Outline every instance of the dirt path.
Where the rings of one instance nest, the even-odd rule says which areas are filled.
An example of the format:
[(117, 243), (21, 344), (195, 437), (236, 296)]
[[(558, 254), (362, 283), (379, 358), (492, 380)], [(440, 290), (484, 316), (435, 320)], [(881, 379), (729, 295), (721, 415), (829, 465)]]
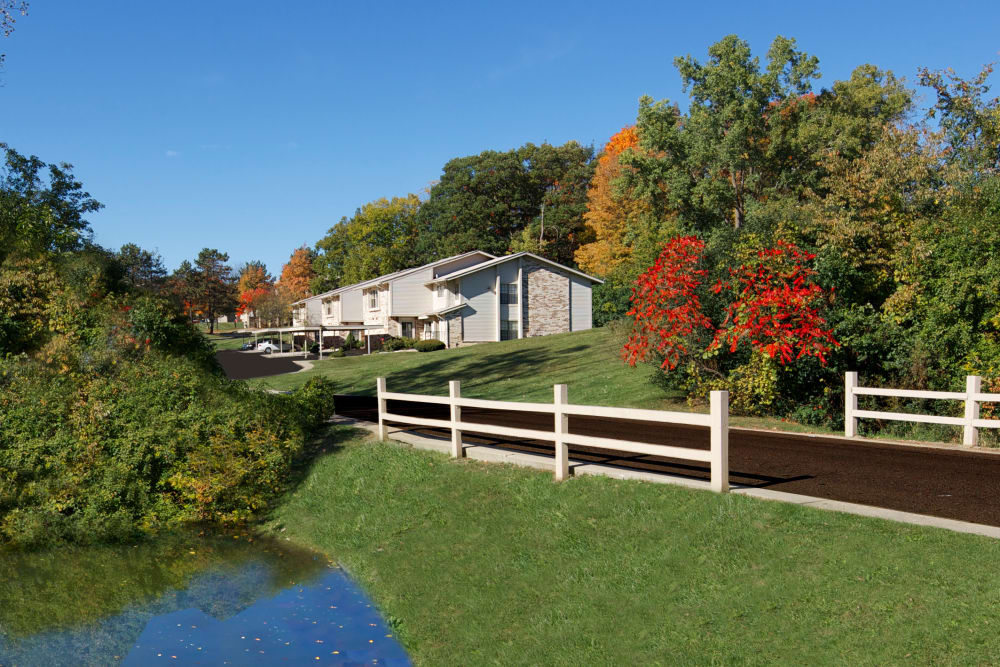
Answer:
[[(734, 484), (771, 488), (792, 493), (814, 496), (990, 525), (1000, 526), (1000, 455), (987, 452), (942, 449), (733, 428), (730, 433), (730, 482)], [(708, 447), (708, 428), (575, 416), (570, 418), (569, 431), (579, 434), (605, 436), (626, 434), (630, 440), (703, 449)], [(709, 479), (708, 464), (573, 446), (569, 447), (571, 458), (655, 471), (701, 479)], [(463, 421), (552, 431), (552, 415), (463, 408)], [(337, 403), (337, 413), (362, 419), (378, 420), (375, 398), (340, 396)], [(538, 453), (553, 453), (552, 443), (465, 434), (470, 440)], [(389, 411), (397, 414), (448, 419), (447, 406), (389, 401)]]

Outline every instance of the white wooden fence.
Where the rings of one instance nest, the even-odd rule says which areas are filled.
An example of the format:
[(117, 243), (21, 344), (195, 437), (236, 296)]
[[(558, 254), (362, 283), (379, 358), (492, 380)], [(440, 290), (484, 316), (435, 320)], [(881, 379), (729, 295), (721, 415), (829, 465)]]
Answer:
[[(710, 463), (711, 471), (711, 488), (719, 493), (728, 491), (729, 462), (728, 449), (728, 391), (712, 391), (710, 400), (711, 412), (707, 414), (579, 405), (569, 404), (567, 385), (555, 384), (553, 404), (486, 400), (460, 397), (460, 381), (449, 382), (449, 397), (387, 392), (385, 377), (377, 379), (378, 415), (378, 434), (380, 439), (387, 439), (386, 420), (420, 426), (451, 429), (451, 452), (454, 457), (463, 457), (462, 432), (469, 431), (493, 435), (555, 442), (555, 479), (560, 482), (569, 476), (568, 445), (571, 444)], [(569, 432), (568, 419), (572, 415), (637, 420), (708, 427), (710, 431), (710, 450), (705, 450), (637, 442), (624, 439), (578, 435)], [(467, 422), (462, 421), (462, 407), (553, 414), (554, 431), (546, 431)], [(450, 419), (446, 420), (392, 414), (387, 411), (387, 400), (408, 401), (450, 406)]]
[[(992, 420), (980, 419), (980, 404), (984, 402), (1000, 402), (1000, 393), (981, 393), (981, 378), (977, 376), (967, 376), (966, 388), (965, 392), (944, 392), (864, 387), (859, 387), (857, 372), (847, 372), (845, 376), (845, 436), (854, 437), (857, 433), (857, 418), (863, 418), (954, 425), (963, 427), (963, 445), (976, 445), (978, 441), (978, 428), (1000, 428), (1000, 420)], [(956, 417), (861, 410), (857, 406), (858, 395), (868, 395), (943, 400), (964, 401), (964, 417)]]

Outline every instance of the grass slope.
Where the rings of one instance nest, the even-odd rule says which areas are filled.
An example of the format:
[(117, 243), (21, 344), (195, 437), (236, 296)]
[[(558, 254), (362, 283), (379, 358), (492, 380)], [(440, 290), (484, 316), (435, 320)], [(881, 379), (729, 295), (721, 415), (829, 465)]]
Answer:
[[(707, 406), (688, 406), (680, 393), (669, 394), (650, 381), (654, 371), (648, 364), (630, 368), (620, 358), (622, 334), (608, 327), (585, 331), (470, 346), (429, 353), (403, 352), (328, 359), (316, 362), (311, 370), (257, 380), (265, 388), (283, 390), (294, 389), (316, 374), (334, 380), (338, 393), (374, 395), (376, 378), (385, 375), (389, 391), (447, 396), (449, 380), (461, 380), (463, 396), (496, 400), (552, 402), (554, 383), (568, 384), (570, 402), (577, 404), (708, 412)], [(816, 432), (832, 432), (821, 428), (801, 426), (777, 419), (736, 417), (731, 420), (732, 425)]]
[(419, 664), (703, 664), (713, 662), (820, 664), (847, 663), (991, 664), (1000, 661), (1000, 571), (991, 565), (1000, 557), (1000, 541), (731, 495), (719, 495), (678, 487), (587, 476), (556, 485), (549, 473), (463, 460), (360, 439), (357, 431), (335, 426), (330, 437), (342, 446), (318, 461), (300, 487), (277, 511), (270, 529), (322, 550), (345, 565), (372, 595)]

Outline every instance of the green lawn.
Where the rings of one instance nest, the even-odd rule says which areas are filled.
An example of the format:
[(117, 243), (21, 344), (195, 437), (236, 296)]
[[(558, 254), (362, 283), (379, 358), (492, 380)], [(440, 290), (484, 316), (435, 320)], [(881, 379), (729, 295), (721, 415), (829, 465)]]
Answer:
[(212, 335), (205, 334), (209, 341), (214, 345), (216, 350), (238, 350), (244, 342), (251, 339), (237, 331)]
[[(622, 335), (606, 327), (585, 331), (471, 346), (429, 353), (401, 352), (328, 359), (316, 362), (311, 370), (257, 380), (262, 387), (283, 390), (294, 389), (316, 374), (329, 378), (336, 383), (338, 393), (374, 395), (376, 378), (385, 375), (389, 391), (447, 395), (449, 380), (461, 380), (463, 396), (498, 400), (552, 402), (554, 383), (568, 384), (570, 402), (579, 404), (708, 412), (707, 405), (689, 407), (680, 393), (669, 394), (651, 382), (653, 370), (648, 364), (629, 368), (620, 358)], [(734, 417), (731, 421), (733, 425), (828, 433), (832, 431), (771, 419)]]
[(362, 439), (352, 428), (335, 427), (330, 431), (329, 453), (315, 463), (297, 490), (276, 511), (267, 528), (276, 534), (318, 548), (345, 565), (374, 598), (418, 664), (704, 664), (708, 663), (873, 664), (988, 664), (1000, 662), (1000, 569), (1000, 541), (938, 530), (672, 486), (588, 476), (554, 484), (550, 473), (465, 460)]

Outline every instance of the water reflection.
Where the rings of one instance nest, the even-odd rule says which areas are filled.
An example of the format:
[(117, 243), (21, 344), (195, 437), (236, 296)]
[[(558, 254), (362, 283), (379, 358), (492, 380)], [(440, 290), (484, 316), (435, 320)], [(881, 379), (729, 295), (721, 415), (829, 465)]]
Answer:
[(365, 595), (343, 572), (312, 553), (269, 541), (248, 541), (244, 538), (174, 536), (131, 547), (107, 547), (40, 554), (0, 554), (0, 665), (220, 664), (410, 664), (405, 653)]

